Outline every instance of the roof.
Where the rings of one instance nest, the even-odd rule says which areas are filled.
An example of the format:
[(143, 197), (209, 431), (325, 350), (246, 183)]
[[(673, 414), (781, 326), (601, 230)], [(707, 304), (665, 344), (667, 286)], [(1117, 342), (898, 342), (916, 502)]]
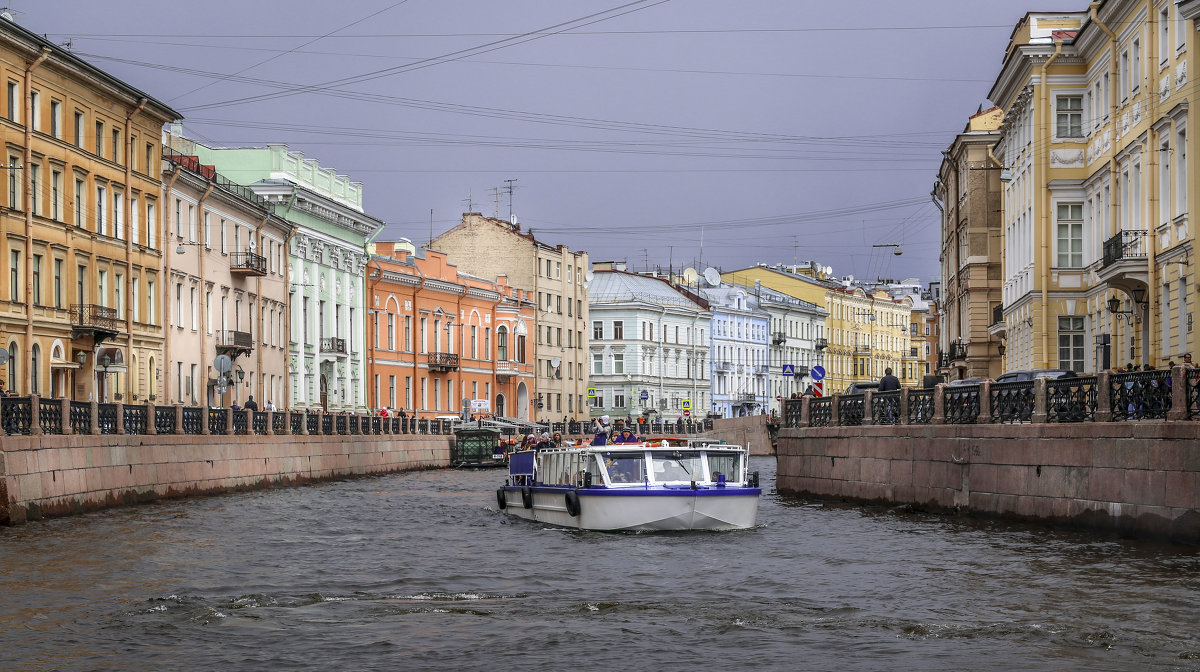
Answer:
[(589, 300), (593, 304), (602, 303), (641, 302), (654, 305), (678, 307), (694, 310), (707, 310), (707, 306), (692, 300), (667, 283), (665, 279), (619, 271), (597, 271), (588, 290)]

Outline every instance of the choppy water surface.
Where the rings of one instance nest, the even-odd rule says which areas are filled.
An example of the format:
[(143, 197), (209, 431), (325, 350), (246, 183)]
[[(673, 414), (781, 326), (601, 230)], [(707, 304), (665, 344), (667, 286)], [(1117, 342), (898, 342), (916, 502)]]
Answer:
[[(704, 669), (965, 670), (1200, 670), (1200, 550), (902, 511), (807, 503), (764, 494), (758, 529), (728, 533), (614, 534), (565, 531), (509, 518), (494, 508), (499, 471), (434, 471), (124, 509), (0, 530), (0, 670), (157, 670), (670, 669), (687, 665)], [(759, 459), (764, 484), (774, 484), (774, 460)]]

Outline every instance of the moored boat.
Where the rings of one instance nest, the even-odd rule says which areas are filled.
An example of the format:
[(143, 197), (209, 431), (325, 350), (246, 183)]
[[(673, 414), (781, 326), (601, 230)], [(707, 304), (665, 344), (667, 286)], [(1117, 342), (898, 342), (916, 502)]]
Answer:
[(745, 447), (695, 439), (663, 439), (638, 444), (588, 445), (511, 453), (506, 484), (496, 492), (499, 509), (512, 515), (549, 524), (589, 530), (626, 531), (719, 530), (751, 528), (756, 524), (760, 490), (757, 472), (749, 472), (748, 453)]

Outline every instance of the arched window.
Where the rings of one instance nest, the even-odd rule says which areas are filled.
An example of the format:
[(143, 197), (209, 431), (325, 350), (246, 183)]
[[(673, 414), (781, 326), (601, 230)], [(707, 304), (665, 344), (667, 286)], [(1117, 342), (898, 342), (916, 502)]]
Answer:
[(507, 328), (503, 326), (499, 326), (497, 329), (497, 361), (509, 361), (508, 352), (508, 335)]
[(8, 348), (9, 352), (8, 373), (8, 389), (9, 393), (15, 395), (20, 392), (17, 385), (18, 377), (19, 362), (18, 357), (19, 351), (17, 343), (13, 340)]
[(39, 394), (39, 371), (40, 345), (34, 344), (31, 350), (31, 394)]

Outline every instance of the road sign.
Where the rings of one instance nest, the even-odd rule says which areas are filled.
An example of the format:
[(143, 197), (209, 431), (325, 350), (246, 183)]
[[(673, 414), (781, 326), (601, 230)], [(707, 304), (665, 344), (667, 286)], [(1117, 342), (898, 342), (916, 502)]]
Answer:
[(819, 381), (813, 382), (813, 391), (815, 397), (823, 397), (823, 382)]
[(649, 395), (647, 390), (642, 390), (639, 395), (640, 400), (644, 401), (648, 400), (649, 396)]
[(591, 387), (587, 388), (587, 397), (590, 398), (596, 398), (597, 396), (596, 389), (594, 388), (589, 388)]
[(691, 401), (687, 399), (683, 400), (682, 401), (682, 406), (680, 407), (686, 411), (691, 409)]
[(822, 366), (818, 365), (810, 368), (810, 374), (814, 381), (820, 381), (824, 379), (826, 374), (825, 370)]
[(489, 399), (474, 399), (470, 401), (472, 411), (487, 412), (490, 410)]
[(777, 395), (776, 399), (778, 400), (776, 401), (782, 401), (782, 399), (783, 399), (781, 395)]
[(690, 415), (691, 411), (688, 409), (684, 409), (683, 412), (683, 416), (686, 417), (690, 417)]
[(794, 365), (790, 364), (783, 364), (782, 367), (782, 374), (786, 376), (787, 375), (795, 375), (795, 369)]

